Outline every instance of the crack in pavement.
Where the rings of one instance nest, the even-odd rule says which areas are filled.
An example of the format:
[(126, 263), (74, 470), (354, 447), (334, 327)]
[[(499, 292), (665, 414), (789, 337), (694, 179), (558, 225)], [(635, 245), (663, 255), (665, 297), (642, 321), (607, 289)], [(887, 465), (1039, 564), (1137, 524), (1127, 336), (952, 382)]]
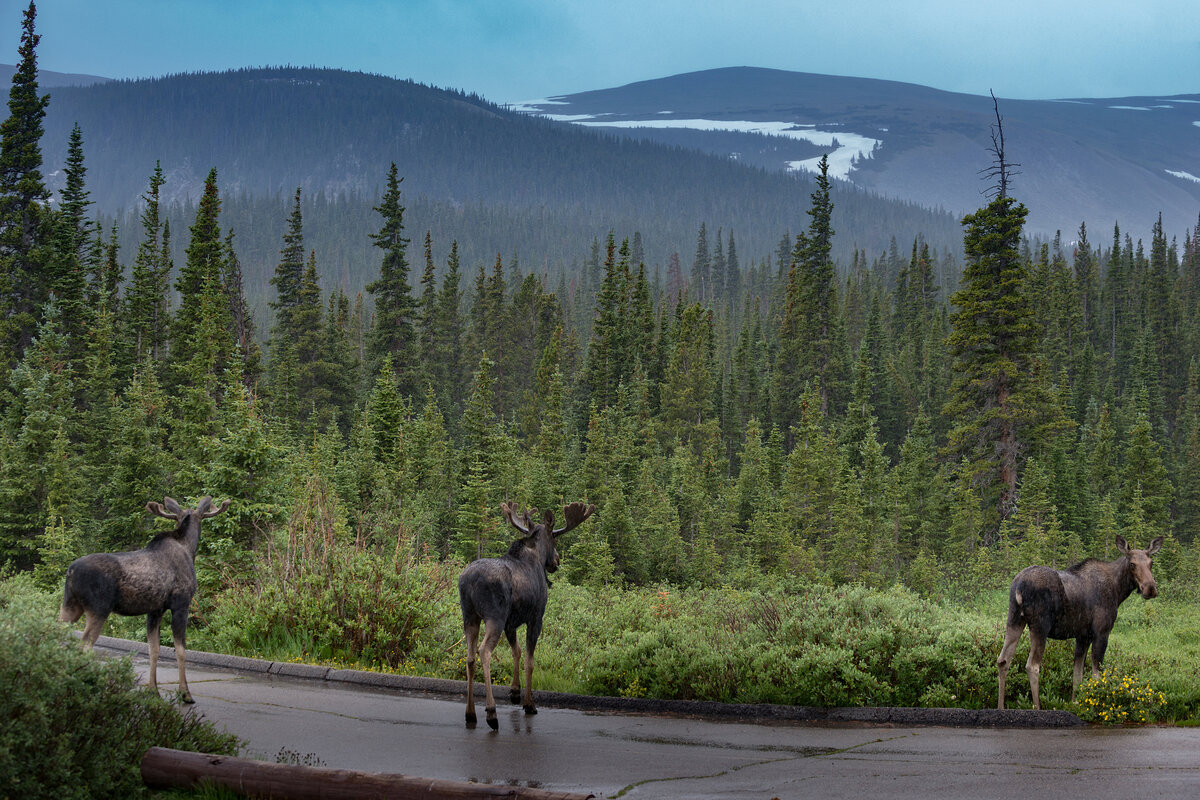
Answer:
[[(908, 734), (897, 736), (880, 738), (841, 748), (790, 748), (779, 746), (734, 746), (722, 745), (721, 749), (759, 750), (792, 752), (792, 757), (763, 759), (731, 767), (709, 774), (676, 776), (660, 778), (652, 778), (628, 784), (611, 797), (618, 798), (639, 787), (655, 783), (666, 783), (687, 780), (704, 780), (718, 778), (752, 767), (803, 759), (833, 756), (849, 752), (870, 745), (908, 738)], [(678, 744), (684, 746), (714, 746), (710, 743), (697, 740), (675, 739), (662, 739), (650, 737), (613, 737), (627, 739), (631, 741), (647, 743)]]

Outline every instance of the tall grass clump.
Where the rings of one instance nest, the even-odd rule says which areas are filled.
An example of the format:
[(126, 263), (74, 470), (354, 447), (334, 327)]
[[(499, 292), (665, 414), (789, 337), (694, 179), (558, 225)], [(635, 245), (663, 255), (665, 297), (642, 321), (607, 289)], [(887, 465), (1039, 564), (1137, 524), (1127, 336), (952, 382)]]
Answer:
[(15, 798), (119, 798), (147, 796), (138, 765), (147, 748), (155, 746), (232, 755), (239, 752), (240, 742), (234, 736), (221, 732), (200, 716), (138, 685), (129, 659), (105, 660), (85, 651), (52, 616), (52, 601), (23, 575), (0, 581), (0, 737), (0, 796)]
[(319, 477), (313, 476), (285, 529), (262, 553), (250, 576), (228, 586), (204, 612), (204, 626), (196, 641), (214, 650), (279, 659), (301, 659), (419, 672), (422, 662), (437, 658), (422, 651), (438, 652), (428, 633), (456, 606), (450, 602), (457, 563), (417, 559), (401, 534), (390, 548), (357, 541), (347, 527), (331, 488)]

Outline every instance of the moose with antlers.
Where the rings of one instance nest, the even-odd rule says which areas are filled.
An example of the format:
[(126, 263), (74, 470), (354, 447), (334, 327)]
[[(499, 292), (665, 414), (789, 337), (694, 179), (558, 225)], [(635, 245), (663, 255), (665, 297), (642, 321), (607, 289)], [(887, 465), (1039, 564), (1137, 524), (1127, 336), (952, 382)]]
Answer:
[(524, 536), (513, 543), (502, 557), (478, 559), (467, 566), (460, 576), (458, 585), (467, 649), (467, 691), (466, 724), (472, 728), (477, 722), (474, 703), (475, 662), (481, 621), (485, 629), (482, 651), (483, 682), (486, 688), (486, 721), (492, 730), (499, 729), (491, 680), (491, 656), (503, 631), (512, 649), (514, 661), (510, 699), (515, 704), (521, 697), (521, 652), (516, 636), (518, 627), (526, 625), (525, 691), (522, 705), (527, 715), (537, 714), (531, 687), (535, 649), (540, 633), (549, 590), (548, 574), (558, 569), (560, 558), (556, 546), (557, 538), (580, 524), (595, 512), (595, 505), (575, 502), (563, 507), (565, 525), (555, 530), (553, 510), (546, 510), (541, 522), (532, 522), (538, 512), (535, 507), (518, 516), (515, 505), (501, 503), (504, 519)]
[(190, 604), (197, 587), (194, 563), (200, 536), (201, 522), (224, 512), (231, 505), (228, 499), (214, 509), (212, 498), (205, 496), (193, 510), (184, 508), (172, 498), (166, 496), (163, 503), (148, 502), (146, 511), (176, 523), (175, 529), (159, 532), (145, 548), (127, 552), (89, 554), (78, 559), (68, 567), (59, 619), (70, 624), (86, 614), (86, 623), (82, 638), (85, 648), (91, 648), (101, 633), (108, 616), (113, 613), (129, 616), (146, 615), (150, 663), (149, 686), (157, 690), (156, 681), (160, 626), (164, 612), (171, 610), (172, 630), (178, 667), (179, 694), (184, 703), (194, 702), (185, 679), (185, 638)]

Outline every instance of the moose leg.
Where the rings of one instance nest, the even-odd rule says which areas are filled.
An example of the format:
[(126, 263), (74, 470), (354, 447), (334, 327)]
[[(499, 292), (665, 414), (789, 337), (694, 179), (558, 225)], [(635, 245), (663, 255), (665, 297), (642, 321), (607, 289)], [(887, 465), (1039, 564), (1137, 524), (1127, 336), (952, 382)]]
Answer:
[(1105, 631), (1096, 634), (1095, 640), (1092, 645), (1092, 674), (1094, 678), (1100, 676), (1108, 642), (1109, 632)]
[(1031, 645), (1029, 657), (1027, 661), (1026, 667), (1029, 678), (1034, 709), (1040, 710), (1040, 696), (1039, 692), (1040, 676), (1040, 670), (1046, 644), (1046, 637), (1035, 632), (1031, 627), (1030, 632)]
[(513, 654), (513, 680), (510, 692), (510, 702), (514, 704), (520, 701), (521, 691), (521, 684), (520, 675), (522, 663), (522, 655), (520, 646), (518, 642), (515, 630), (505, 632)]
[(186, 636), (186, 629), (188, 617), (188, 607), (172, 609), (172, 631), (178, 668), (179, 694), (183, 703), (190, 704), (195, 702), (187, 685), (185, 664)]
[(1074, 657), (1072, 684), (1071, 702), (1075, 701), (1077, 688), (1082, 679), (1085, 658), (1090, 642), (1082, 637), (1076, 638)]
[(485, 631), (481, 654), (483, 677), (486, 689), (485, 713), (487, 725), (494, 730), (498, 730), (498, 722), (492, 686), (491, 669), (491, 657), (503, 630), (503, 621), (490, 621), (485, 624)]
[(105, 624), (108, 615), (95, 612), (89, 609), (85, 609), (85, 627), (82, 636), (82, 642), (85, 649), (91, 649), (101, 633)]
[(526, 648), (525, 680), (526, 686), (524, 696), (523, 708), (526, 715), (532, 715), (537, 713), (532, 691), (532, 680), (534, 665), (534, 655), (541, 625), (532, 622), (527, 625)]
[(467, 647), (467, 681), (466, 704), (466, 724), (473, 728), (477, 721), (474, 702), (474, 689), (473, 689), (478, 638), (480, 625), (478, 621), (463, 625)]
[(1000, 654), (997, 660), (998, 674), (998, 709), (1005, 709), (1006, 677), (1012, 662), (1013, 657), (1024, 629), (1024, 624), (1009, 624), (1006, 629), (1005, 640)]
[(147, 630), (147, 640), (149, 655), (149, 687), (157, 692), (157, 683), (156, 678), (160, 644), (160, 628), (163, 611), (155, 611), (147, 614), (146, 624)]

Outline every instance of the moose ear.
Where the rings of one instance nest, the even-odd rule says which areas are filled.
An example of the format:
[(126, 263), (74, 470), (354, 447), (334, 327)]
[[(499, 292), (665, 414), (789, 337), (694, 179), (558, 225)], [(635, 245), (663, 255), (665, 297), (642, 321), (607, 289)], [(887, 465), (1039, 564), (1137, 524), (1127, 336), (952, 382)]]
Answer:
[(1164, 536), (1159, 536), (1152, 541), (1150, 545), (1146, 549), (1146, 553), (1151, 556), (1158, 552), (1161, 548), (1164, 542)]
[(1129, 547), (1127, 542), (1122, 536), (1118, 534), (1115, 539), (1118, 550), (1123, 554), (1128, 555), (1129, 551)]

